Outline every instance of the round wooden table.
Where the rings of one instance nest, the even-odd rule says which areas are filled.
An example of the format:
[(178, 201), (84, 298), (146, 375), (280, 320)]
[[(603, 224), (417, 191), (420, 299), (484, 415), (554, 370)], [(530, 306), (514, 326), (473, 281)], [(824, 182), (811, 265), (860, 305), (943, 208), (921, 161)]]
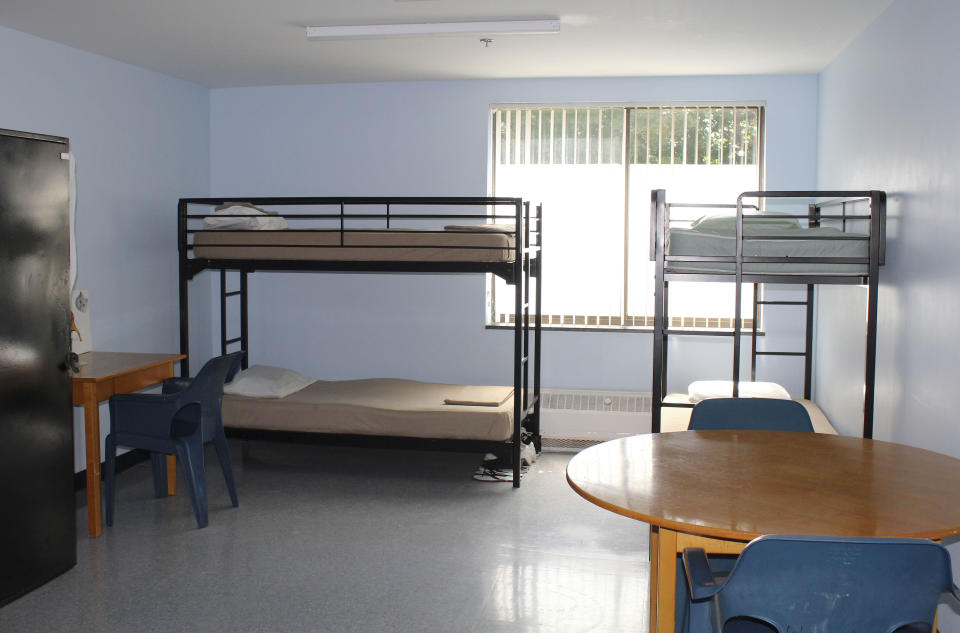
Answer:
[(567, 481), (576, 492), (599, 507), (651, 524), (650, 631), (668, 632), (674, 629), (676, 555), (687, 547), (703, 547), (709, 553), (738, 553), (749, 540), (764, 534), (808, 534), (838, 536), (916, 537), (938, 539), (960, 534), (960, 460), (930, 451), (881, 441), (821, 434), (768, 431), (690, 431), (633, 436), (590, 447), (572, 458), (567, 469)]

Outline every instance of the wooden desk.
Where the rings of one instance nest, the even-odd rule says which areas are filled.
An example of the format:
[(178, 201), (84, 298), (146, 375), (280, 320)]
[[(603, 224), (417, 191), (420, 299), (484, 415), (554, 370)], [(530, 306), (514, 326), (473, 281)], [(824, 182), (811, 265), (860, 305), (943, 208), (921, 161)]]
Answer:
[(815, 534), (833, 536), (910, 537), (940, 539), (960, 533), (960, 460), (926, 450), (879, 441), (821, 434), (766, 431), (690, 431), (628, 437), (593, 446), (576, 455), (567, 466), (567, 481), (576, 492), (599, 507), (651, 524), (650, 632), (665, 633), (674, 631), (675, 609), (676, 555), (687, 547), (703, 547), (709, 553), (739, 553), (747, 541), (764, 534)]
[[(79, 355), (80, 370), (72, 375), (73, 404), (84, 406), (86, 458), (86, 484), (88, 515), (88, 530), (91, 537), (99, 536), (102, 532), (101, 487), (101, 461), (99, 403), (108, 399), (115, 394), (132, 392), (157, 384), (174, 375), (174, 362), (185, 359), (185, 355), (106, 352), (93, 351)], [(176, 466), (175, 457), (167, 456), (168, 492), (174, 495), (176, 488)]]

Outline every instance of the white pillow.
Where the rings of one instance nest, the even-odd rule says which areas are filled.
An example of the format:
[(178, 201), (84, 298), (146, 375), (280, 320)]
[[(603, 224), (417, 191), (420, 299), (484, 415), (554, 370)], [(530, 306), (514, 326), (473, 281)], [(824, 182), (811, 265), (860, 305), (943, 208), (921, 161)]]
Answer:
[[(746, 233), (795, 229), (800, 228), (800, 224), (796, 218), (786, 217), (790, 215), (780, 212), (767, 212), (760, 214), (747, 214), (743, 216), (744, 229)], [(736, 230), (736, 215), (707, 215), (698, 219), (691, 224), (691, 229), (707, 233), (722, 234), (734, 234)]]
[(276, 367), (260, 365), (254, 365), (241, 372), (230, 382), (224, 386), (224, 393), (249, 397), (270, 398), (282, 398), (298, 391), (315, 382), (316, 379), (308, 377), (292, 370)]
[[(260, 209), (249, 203), (233, 203), (217, 207), (213, 214), (203, 218), (203, 227), (208, 230), (282, 230), (288, 228), (288, 223), (283, 217), (271, 212)], [(220, 217), (222, 216), (245, 216), (243, 217)]]
[[(732, 397), (732, 381), (695, 381), (688, 386), (688, 394), (690, 402), (695, 404), (703, 400), (713, 398), (727, 398)], [(791, 399), (789, 394), (781, 385), (770, 382), (756, 382), (740, 381), (739, 386), (739, 397), (758, 398)]]

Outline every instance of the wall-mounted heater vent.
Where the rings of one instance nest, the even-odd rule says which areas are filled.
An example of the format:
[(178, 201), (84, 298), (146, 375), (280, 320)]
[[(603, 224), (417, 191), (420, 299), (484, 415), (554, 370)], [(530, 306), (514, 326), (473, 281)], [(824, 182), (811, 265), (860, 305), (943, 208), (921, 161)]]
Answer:
[(577, 451), (594, 444), (619, 437), (650, 432), (651, 393), (646, 392), (543, 389), (542, 393), (541, 428), (544, 449), (550, 451)]

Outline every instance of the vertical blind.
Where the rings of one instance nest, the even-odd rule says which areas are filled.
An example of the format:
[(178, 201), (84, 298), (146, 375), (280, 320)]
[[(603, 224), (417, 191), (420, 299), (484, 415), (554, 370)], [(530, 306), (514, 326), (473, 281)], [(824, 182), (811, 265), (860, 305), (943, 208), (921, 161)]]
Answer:
[(495, 128), (498, 132), (497, 162), (501, 165), (518, 164), (624, 164), (623, 146), (628, 137), (624, 132), (626, 117), (629, 131), (629, 164), (744, 165), (758, 164), (760, 106), (654, 106), (622, 108), (529, 108), (501, 109), (494, 112)]

